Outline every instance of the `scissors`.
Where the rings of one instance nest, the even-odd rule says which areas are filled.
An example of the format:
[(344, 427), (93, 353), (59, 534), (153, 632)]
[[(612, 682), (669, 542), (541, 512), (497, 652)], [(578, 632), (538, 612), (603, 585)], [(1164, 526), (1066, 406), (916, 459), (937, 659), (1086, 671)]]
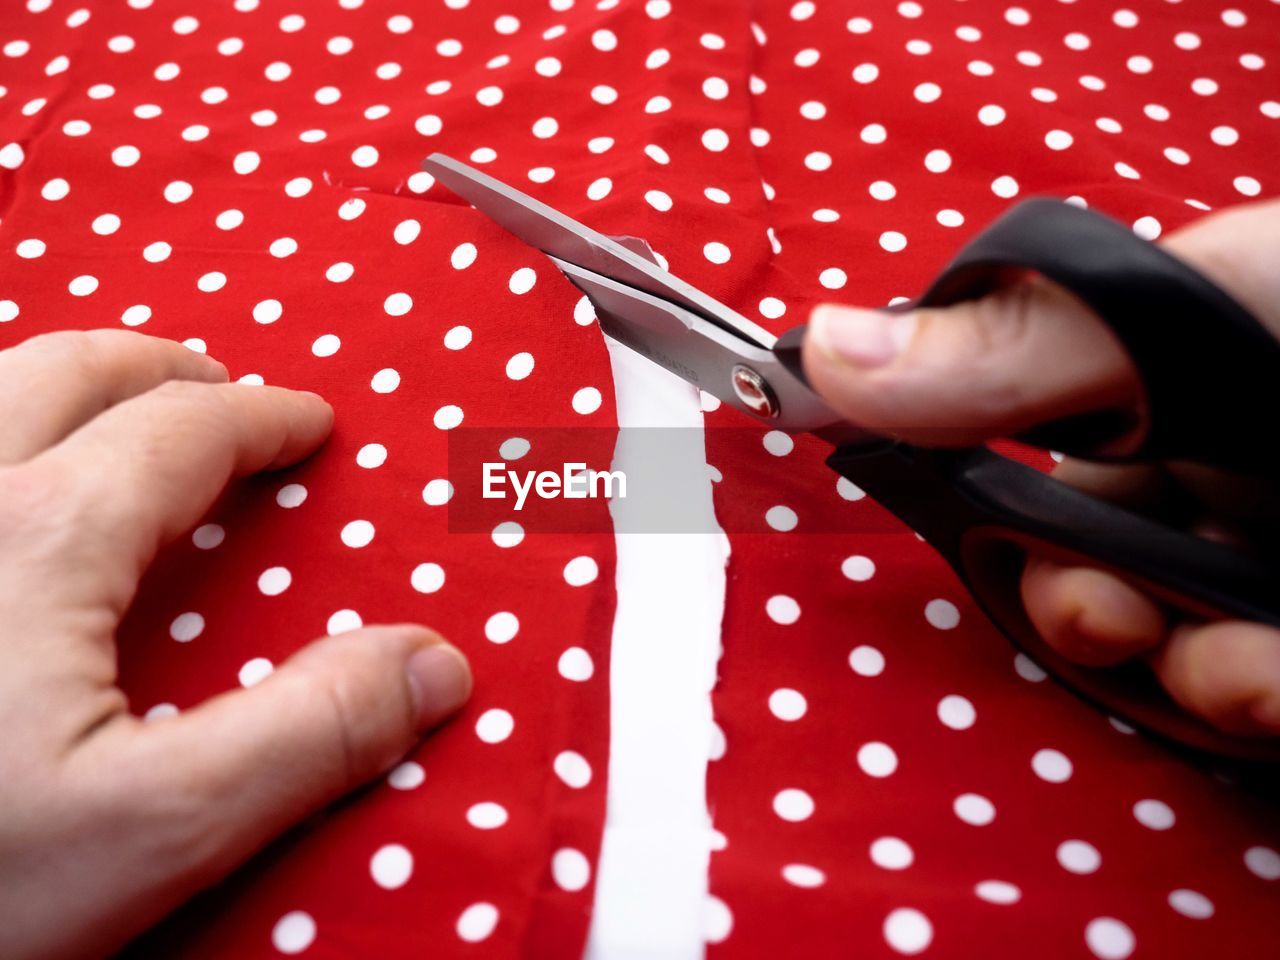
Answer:
[[(542, 251), (593, 304), (604, 333), (771, 429), (812, 434), (834, 447), (826, 463), (909, 525), (948, 562), (988, 616), (1018, 648), (1076, 694), (1124, 722), (1195, 753), (1252, 761), (1280, 761), (1280, 742), (1227, 735), (1179, 708), (1141, 664), (1096, 669), (1071, 663), (1042, 640), (1023, 610), (1017, 582), (1027, 552), (1108, 570), (1193, 618), (1230, 617), (1280, 626), (1280, 565), (1170, 527), (1086, 494), (988, 448), (925, 449), (871, 433), (843, 420), (808, 385), (798, 357), (804, 327), (776, 336), (661, 267), (641, 241), (606, 236), (474, 168), (437, 152), (421, 164), (442, 184), (524, 242)], [(1253, 316), (1207, 278), (1114, 220), (1058, 200), (1034, 197), (1012, 208), (966, 244), (914, 305), (941, 306), (976, 298), (1031, 272), (1066, 288), (1094, 310), (1123, 343), (1143, 383), (1146, 402), (1145, 429), (1136, 450), (1112, 460), (1186, 459), (1219, 467), (1277, 472), (1280, 450), (1251, 420), (1274, 408), (1280, 344)], [(1132, 418), (1093, 413), (1047, 424), (1020, 439), (1054, 450), (1095, 459), (1108, 442), (1133, 429)]]

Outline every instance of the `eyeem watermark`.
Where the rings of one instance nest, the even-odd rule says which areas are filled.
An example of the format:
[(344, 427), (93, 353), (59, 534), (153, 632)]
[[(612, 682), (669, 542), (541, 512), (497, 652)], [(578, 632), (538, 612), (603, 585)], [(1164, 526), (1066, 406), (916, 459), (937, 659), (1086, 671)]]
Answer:
[(482, 498), (487, 499), (508, 499), (509, 492), (515, 495), (514, 511), (522, 511), (531, 492), (542, 500), (570, 499), (626, 499), (627, 476), (621, 471), (599, 471), (588, 469), (586, 462), (565, 462), (560, 472), (527, 470), (522, 472), (508, 469), (507, 462), (483, 462), (482, 467)]

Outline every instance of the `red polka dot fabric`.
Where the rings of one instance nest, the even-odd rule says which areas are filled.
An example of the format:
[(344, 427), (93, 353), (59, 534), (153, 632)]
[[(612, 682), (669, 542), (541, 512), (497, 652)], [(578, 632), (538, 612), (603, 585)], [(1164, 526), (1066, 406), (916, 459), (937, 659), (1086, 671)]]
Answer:
[[(467, 156), (496, 149), (512, 160), (533, 150), (535, 62), (545, 54), (590, 48), (589, 35), (556, 43), (539, 35), (569, 21), (544, 6), (518, 22), (474, 9), (389, 10), (384, 3), (108, 3), (34, 2), (8, 5), (0, 20), (0, 154), (3, 196), (0, 346), (58, 328), (124, 327), (182, 341), (225, 362), (236, 379), (318, 391), (336, 407), (336, 429), (324, 449), (300, 468), (243, 482), (152, 569), (120, 635), (122, 680), (136, 712), (157, 722), (226, 688), (262, 682), (282, 659), (314, 637), (377, 622), (417, 621), (435, 627), (470, 656), (476, 693), (463, 714), (383, 779), (296, 831), (136, 947), (138, 954), (201, 957), (540, 956), (581, 952), (604, 811), (608, 732), (608, 641), (614, 608), (612, 536), (449, 532), (448, 435), (456, 428), (614, 427), (613, 398), (604, 345), (573, 290), (544, 258), (433, 185), (417, 164), (437, 144)], [(597, 109), (584, 82), (560, 86), (565, 108)], [(507, 87), (527, 105), (516, 112), (499, 104)], [(600, 502), (595, 530), (609, 530)]]
[[(1280, 9), (1274, 1), (984, 4), (957, 0), (765, 3), (736, 0), (191, 2), (27, 0), (0, 12), (0, 344), (47, 330), (122, 325), (208, 349), (241, 378), (321, 391), (337, 408), (337, 430), (324, 451), (293, 472), (243, 483), (149, 575), (121, 637), (122, 676), (136, 709), (158, 721), (226, 687), (257, 682), (308, 638), (370, 622), (417, 619), (435, 626), (472, 657), (478, 690), (466, 712), (383, 780), (299, 829), (135, 946), (139, 956), (580, 957), (585, 942), (605, 796), (613, 546), (607, 536), (448, 533), (447, 431), (461, 426), (614, 426), (607, 362), (589, 310), (547, 262), (415, 171), (434, 149), (473, 163), (608, 233), (644, 236), (679, 274), (780, 333), (824, 298), (876, 305), (917, 293), (966, 237), (1020, 197), (1046, 192), (1110, 212), (1152, 239), (1211, 209), (1274, 192)], [(1158, 957), (1261, 956), (1271, 949), (1280, 865), (1274, 813), (1237, 786), (1186, 764), (1065, 695), (995, 633), (929, 548), (824, 467), (815, 442), (709, 431), (721, 521), (733, 534), (709, 799), (717, 832), (705, 927), (711, 957), (936, 956)], [(744, 423), (718, 408), (708, 426)]]
[[(711, 461), (722, 474), (717, 505), (725, 529), (775, 531), (734, 536), (716, 714), (721, 733), (708, 783), (718, 835), (706, 918), (710, 957), (1042, 957), (1085, 958), (1257, 956), (1271, 953), (1280, 873), (1275, 810), (1207, 770), (1196, 769), (1064, 693), (996, 633), (938, 557), (853, 486), (823, 467), (821, 445), (771, 434), (745, 443), (737, 431), (710, 432)], [(751, 26), (724, 27), (725, 50), (707, 50), (681, 101), (725, 95), (718, 128), (701, 139), (724, 159), (697, 182), (756, 204), (748, 226), (718, 214), (694, 282), (735, 272), (718, 291), (780, 333), (824, 299), (879, 304), (918, 294), (963, 240), (1019, 198), (1046, 193), (1102, 209), (1151, 239), (1217, 208), (1275, 191), (1280, 5), (1177, 5), (1153, 0), (1126, 6), (1049, 2), (1021, 7), (950, 2), (758, 4)], [(738, 423), (733, 411), (718, 409), (708, 423)]]

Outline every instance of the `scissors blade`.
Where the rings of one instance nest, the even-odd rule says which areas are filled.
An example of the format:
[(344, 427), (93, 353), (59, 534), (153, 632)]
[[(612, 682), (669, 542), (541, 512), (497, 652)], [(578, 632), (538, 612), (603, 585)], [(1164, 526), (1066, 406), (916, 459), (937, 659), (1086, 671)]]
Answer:
[[(786, 368), (772, 350), (746, 342), (708, 320), (669, 301), (552, 256), (552, 261), (594, 304), (603, 333), (688, 382), (768, 426), (792, 433), (805, 431), (819, 433), (839, 428), (841, 438), (863, 442), (871, 435), (843, 424), (842, 419)], [(735, 370), (746, 365), (766, 382), (775, 402), (775, 412), (765, 416), (745, 402), (734, 388)]]
[(772, 334), (701, 291), (610, 238), (506, 184), (444, 154), (435, 153), (422, 162), (422, 169), (518, 238), (546, 254), (676, 304), (718, 326), (742, 340), (764, 349), (771, 349), (777, 340)]

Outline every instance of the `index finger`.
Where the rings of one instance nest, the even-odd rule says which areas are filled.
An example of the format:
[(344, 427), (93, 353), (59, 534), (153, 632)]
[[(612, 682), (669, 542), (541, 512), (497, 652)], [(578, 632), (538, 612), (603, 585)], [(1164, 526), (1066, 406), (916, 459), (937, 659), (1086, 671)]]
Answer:
[(82, 568), (121, 572), (101, 586), (106, 600), (121, 614), (130, 600), (138, 579), (161, 545), (190, 528), (207, 510), (231, 478), (291, 464), (305, 458), (323, 442), (332, 427), (333, 409), (318, 395), (269, 386), (172, 381), (111, 408), (20, 468), (59, 491), (65, 523), (76, 531), (66, 549), (74, 550)]

